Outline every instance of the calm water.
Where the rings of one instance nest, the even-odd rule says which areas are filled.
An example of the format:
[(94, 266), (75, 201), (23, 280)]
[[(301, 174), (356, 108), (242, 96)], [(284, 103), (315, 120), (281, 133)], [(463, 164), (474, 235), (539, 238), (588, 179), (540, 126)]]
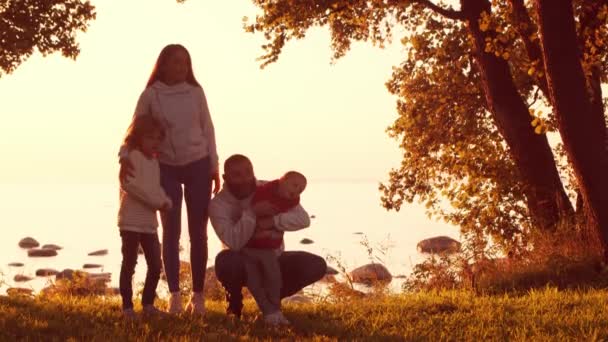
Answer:
[[(103, 268), (94, 271), (112, 272), (111, 286), (117, 287), (121, 259), (120, 242), (116, 220), (118, 193), (116, 185), (64, 185), (33, 184), (21, 185), (0, 185), (3, 198), (0, 204), (3, 221), (3, 237), (0, 241), (0, 271), (6, 284), (1, 289), (15, 285), (40, 289), (48, 280), (42, 277), (27, 283), (15, 284), (12, 279), (16, 273), (34, 276), (36, 269), (49, 267), (59, 270), (66, 268), (81, 269), (84, 263), (102, 264)], [(389, 245), (387, 256), (377, 252), (393, 275), (401, 275), (409, 273), (413, 265), (424, 258), (416, 250), (416, 244), (419, 240), (436, 235), (445, 235), (458, 238), (458, 228), (428, 219), (420, 205), (406, 205), (399, 213), (388, 212), (380, 206), (377, 183), (337, 183), (311, 182), (302, 197), (302, 204), (314, 218), (309, 229), (285, 234), (287, 249), (309, 251), (325, 257), (331, 255), (339, 258), (350, 269), (369, 262), (369, 257), (361, 243), (365, 236), (372, 245)], [(18, 241), (25, 236), (35, 237), (41, 244), (53, 243), (64, 247), (55, 258), (28, 258), (26, 251), (17, 246)], [(220, 242), (209, 225), (209, 266), (213, 265), (214, 257), (221, 249)], [(182, 243), (186, 249), (182, 255), (188, 255), (188, 236), (184, 209), (183, 214)], [(145, 261), (141, 255), (136, 273), (136, 281), (142, 281), (145, 273)], [(109, 249), (109, 255), (94, 257), (86, 255), (96, 249)], [(302, 238), (310, 238), (314, 243), (307, 246), (299, 243)], [(19, 268), (7, 266), (11, 262), (22, 262), (26, 266)]]

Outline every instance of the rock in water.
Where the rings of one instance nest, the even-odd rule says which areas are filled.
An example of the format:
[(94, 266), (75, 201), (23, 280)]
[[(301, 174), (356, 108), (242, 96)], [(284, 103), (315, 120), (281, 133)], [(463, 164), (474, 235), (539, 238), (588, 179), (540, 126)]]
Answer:
[(12, 262), (8, 264), (8, 266), (13, 267), (23, 267), (24, 265), (23, 263), (17, 262)]
[(28, 250), (28, 256), (33, 257), (50, 257), (55, 256), (57, 255), (57, 251), (51, 249), (33, 248)]
[(310, 244), (314, 243), (314, 241), (310, 239), (306, 238), (304, 238), (299, 242), (302, 244)]
[(383, 265), (379, 264), (368, 264), (357, 268), (350, 272), (350, 276), (353, 282), (356, 283), (371, 284), (376, 282), (387, 283), (392, 280), (392, 276), (388, 270)]
[(34, 278), (24, 275), (19, 274), (14, 276), (14, 281), (17, 282), (25, 282), (33, 280)]
[(103, 256), (108, 254), (108, 250), (106, 249), (101, 249), (103, 250), (99, 250), (91, 252), (87, 255), (92, 256)]
[(96, 264), (92, 264), (86, 263), (88, 264), (84, 264), (83, 267), (84, 269), (97, 268), (101, 268), (102, 266), (103, 265)]
[(54, 244), (46, 244), (41, 247), (44, 249), (60, 250), (63, 249), (62, 247)]
[(34, 238), (28, 237), (24, 237), (26, 238), (21, 239), (18, 244), (20, 248), (34, 248), (39, 246), (40, 244)]
[(54, 269), (46, 268), (42, 269), (38, 269), (36, 272), (36, 276), (42, 277), (46, 277), (56, 275), (58, 274), (58, 271)]
[(425, 253), (429, 254), (438, 253), (444, 253), (448, 254), (457, 253), (460, 249), (461, 243), (454, 239), (446, 236), (438, 236), (427, 239), (421, 241), (417, 244), (417, 248), (420, 253)]

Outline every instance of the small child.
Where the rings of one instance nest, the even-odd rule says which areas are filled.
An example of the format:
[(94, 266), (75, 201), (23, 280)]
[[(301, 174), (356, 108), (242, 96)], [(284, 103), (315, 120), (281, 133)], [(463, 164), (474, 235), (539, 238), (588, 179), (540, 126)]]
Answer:
[(142, 297), (143, 312), (146, 316), (163, 313), (154, 307), (153, 303), (156, 295), (156, 290), (160, 276), (161, 266), (160, 246), (157, 231), (158, 224), (156, 210), (169, 210), (172, 206), (171, 201), (161, 187), (159, 166), (156, 156), (158, 148), (165, 135), (164, 128), (160, 122), (151, 115), (137, 116), (128, 129), (124, 142), (129, 151), (128, 157), (133, 165), (135, 174), (120, 185), (120, 208), (118, 214), (118, 224), (122, 241), (122, 261), (119, 284), (125, 318), (130, 319), (135, 318), (132, 300), (132, 278), (137, 262), (139, 245), (141, 244), (148, 267)]
[[(265, 322), (272, 325), (290, 324), (281, 311), (280, 300), (280, 293), (282, 285), (282, 278), (276, 250), (283, 246), (283, 232), (272, 229), (257, 232), (242, 250), (244, 256), (247, 275), (247, 286), (252, 294), (264, 316)], [(268, 201), (278, 209), (279, 213), (285, 212), (299, 204), (300, 195), (306, 187), (307, 183), (305, 176), (298, 172), (290, 171), (277, 180), (266, 183), (258, 187), (252, 199), (252, 204), (263, 201)]]

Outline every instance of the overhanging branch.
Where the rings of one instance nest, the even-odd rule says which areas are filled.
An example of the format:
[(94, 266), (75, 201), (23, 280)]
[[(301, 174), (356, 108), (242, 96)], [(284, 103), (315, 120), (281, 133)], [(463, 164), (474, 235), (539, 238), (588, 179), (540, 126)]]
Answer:
[(464, 15), (462, 11), (457, 11), (450, 8), (444, 8), (436, 4), (429, 0), (413, 0), (410, 2), (418, 3), (445, 17), (450, 19), (457, 20), (464, 20)]

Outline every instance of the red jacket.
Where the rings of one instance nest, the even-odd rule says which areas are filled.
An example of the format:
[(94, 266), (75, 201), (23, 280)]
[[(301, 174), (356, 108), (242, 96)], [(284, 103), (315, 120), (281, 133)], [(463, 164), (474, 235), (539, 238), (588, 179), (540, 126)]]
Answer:
[[(252, 205), (259, 202), (268, 201), (279, 209), (279, 213), (284, 213), (299, 204), (299, 199), (290, 200), (282, 198), (278, 195), (279, 180), (275, 180), (258, 186), (251, 202)], [(279, 239), (265, 238), (257, 239), (252, 238), (247, 244), (246, 247), (262, 249), (276, 249), (280, 247), (283, 241), (282, 237)]]

